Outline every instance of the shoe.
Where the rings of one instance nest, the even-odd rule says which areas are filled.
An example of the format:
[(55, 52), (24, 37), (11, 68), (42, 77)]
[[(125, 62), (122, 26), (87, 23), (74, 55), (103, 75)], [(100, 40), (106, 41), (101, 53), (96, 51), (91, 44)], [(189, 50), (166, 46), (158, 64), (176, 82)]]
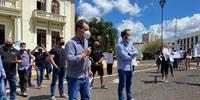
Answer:
[(45, 79), (50, 80), (49, 76), (47, 75), (44, 76), (47, 78)]
[(28, 87), (34, 88), (36, 86), (32, 84), (31, 85), (30, 83)]
[(66, 94), (63, 94), (59, 96), (62, 98), (66, 98), (67, 97)]
[(50, 100), (56, 100), (56, 97), (55, 96), (51, 96)]
[(91, 87), (90, 85), (90, 89), (93, 89), (92, 85)]
[(163, 82), (167, 83), (169, 81), (166, 80)]
[(38, 85), (37, 89), (41, 89), (43, 87), (39, 86)]
[(160, 80), (163, 82), (166, 80), (164, 79)]
[(27, 93), (23, 92), (24, 93), (21, 93), (22, 98), (23, 97), (27, 97), (28, 96)]
[(101, 89), (107, 89), (107, 88), (104, 84), (103, 86), (102, 84)]

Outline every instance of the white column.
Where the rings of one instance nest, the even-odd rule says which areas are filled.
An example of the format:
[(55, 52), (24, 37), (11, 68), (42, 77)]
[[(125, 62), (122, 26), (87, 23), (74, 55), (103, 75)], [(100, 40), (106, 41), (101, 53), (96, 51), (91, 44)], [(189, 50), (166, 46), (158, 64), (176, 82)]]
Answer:
[(15, 39), (17, 41), (21, 41), (22, 37), (21, 28), (21, 18), (20, 17), (16, 17), (15, 20), (15, 27), (14, 25), (15, 29), (15, 36), (16, 34)]
[(51, 1), (53, 0), (46, 0), (46, 12), (52, 13), (51, 12)]

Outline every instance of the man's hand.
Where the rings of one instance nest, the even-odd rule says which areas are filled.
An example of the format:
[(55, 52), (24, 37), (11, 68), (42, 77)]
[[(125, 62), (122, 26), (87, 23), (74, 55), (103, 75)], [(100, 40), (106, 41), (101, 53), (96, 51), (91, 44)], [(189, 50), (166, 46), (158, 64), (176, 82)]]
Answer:
[(87, 54), (85, 55), (88, 56), (91, 54), (91, 47), (87, 47), (89, 48), (84, 49), (83, 53)]
[(91, 69), (88, 69), (88, 75), (89, 77), (93, 77), (93, 73), (92, 73)]
[(81, 59), (85, 58), (85, 57), (90, 55), (91, 53), (91, 48), (90, 47), (83, 50), (85, 51), (82, 52), (80, 56), (81, 56)]
[(5, 71), (2, 75), (4, 79), (6, 78), (6, 74)]

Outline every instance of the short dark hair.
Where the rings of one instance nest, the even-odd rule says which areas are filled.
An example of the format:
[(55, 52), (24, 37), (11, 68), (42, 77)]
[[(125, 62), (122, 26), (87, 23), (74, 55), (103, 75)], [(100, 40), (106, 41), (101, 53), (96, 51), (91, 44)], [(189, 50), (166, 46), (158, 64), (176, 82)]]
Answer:
[(81, 19), (77, 21), (75, 27), (76, 32), (78, 28), (83, 28), (83, 23), (89, 24), (87, 20), (83, 19)]
[(25, 42), (21, 42), (20, 45), (21, 46), (26, 45), (26, 43)]
[(129, 30), (130, 32), (130, 29), (124, 29), (121, 33), (121, 38), (123, 38), (126, 34)]
[(56, 43), (58, 43), (61, 39), (65, 39), (62, 37), (56, 37)]

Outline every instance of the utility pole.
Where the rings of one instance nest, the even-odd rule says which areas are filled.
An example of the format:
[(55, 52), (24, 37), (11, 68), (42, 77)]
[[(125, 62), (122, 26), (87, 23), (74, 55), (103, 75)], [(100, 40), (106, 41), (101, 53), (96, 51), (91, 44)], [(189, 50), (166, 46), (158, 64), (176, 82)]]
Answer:
[(175, 17), (175, 39), (177, 40), (178, 39), (177, 36), (177, 17)]

